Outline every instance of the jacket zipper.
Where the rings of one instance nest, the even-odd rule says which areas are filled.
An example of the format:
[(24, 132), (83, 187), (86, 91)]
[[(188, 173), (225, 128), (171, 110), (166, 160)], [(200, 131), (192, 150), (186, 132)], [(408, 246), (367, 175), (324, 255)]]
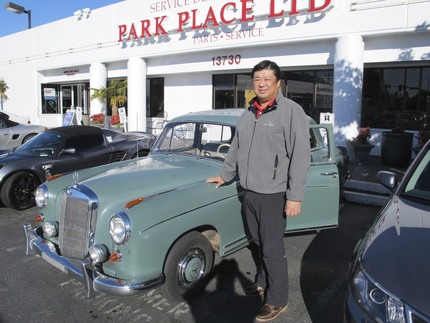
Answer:
[(274, 166), (274, 170), (273, 181), (276, 177), (278, 162), (278, 156), (276, 153), (275, 157)]
[(258, 119), (255, 119), (254, 124), (251, 140), (250, 146), (249, 147), (247, 163), (247, 169), (246, 182), (246, 186), (248, 187), (249, 169), (249, 163), (250, 155), (253, 144), (253, 140), (255, 133), (256, 126)]

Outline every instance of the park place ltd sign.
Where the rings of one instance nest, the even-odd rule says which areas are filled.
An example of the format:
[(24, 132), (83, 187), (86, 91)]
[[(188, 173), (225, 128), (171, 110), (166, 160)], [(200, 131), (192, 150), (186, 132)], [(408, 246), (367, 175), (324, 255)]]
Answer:
[[(202, 6), (209, 0), (165, 0), (151, 3), (148, 10), (154, 17), (147, 19), (143, 19), (138, 22), (118, 25), (118, 42), (126, 43), (130, 41), (145, 40), (156, 37), (168, 37), (175, 34), (181, 34), (192, 31), (198, 33), (204, 30), (208, 33), (215, 28), (231, 28), (240, 24), (249, 26), (248, 30), (251, 34), (254, 22), (268, 19), (289, 20), (285, 25), (298, 24), (298, 16), (314, 17), (316, 21), (321, 19), (325, 12), (332, 8), (332, 0), (283, 0), (273, 0), (267, 1), (245, 0), (222, 2), (214, 6)], [(192, 8), (198, 5), (207, 9)]]

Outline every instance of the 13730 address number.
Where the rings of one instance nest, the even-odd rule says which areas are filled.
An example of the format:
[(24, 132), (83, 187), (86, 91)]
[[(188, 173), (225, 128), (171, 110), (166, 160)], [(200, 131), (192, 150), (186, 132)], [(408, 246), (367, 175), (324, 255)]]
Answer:
[(233, 65), (237, 65), (240, 64), (241, 60), (241, 55), (239, 54), (235, 54), (237, 55), (229, 55), (213, 57), (212, 60), (213, 66)]

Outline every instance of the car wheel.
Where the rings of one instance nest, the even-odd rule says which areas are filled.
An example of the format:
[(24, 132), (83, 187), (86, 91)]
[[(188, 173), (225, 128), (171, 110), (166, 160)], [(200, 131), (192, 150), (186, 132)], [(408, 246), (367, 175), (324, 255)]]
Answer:
[(169, 253), (165, 264), (164, 273), (166, 277), (166, 281), (162, 288), (163, 295), (168, 299), (175, 301), (181, 301), (194, 297), (204, 287), (206, 279), (212, 270), (214, 257), (214, 253), (210, 242), (201, 234), (197, 232), (192, 232), (187, 234), (177, 241)]
[(39, 179), (33, 174), (29, 172), (25, 171), (21, 171), (14, 174), (9, 177), (5, 182), (1, 189), (0, 196), (1, 194), (1, 199), (5, 206), (12, 209), (21, 210), (27, 209), (35, 205), (34, 194), (35, 189), (40, 185)]
[(31, 134), (30, 134), (24, 137), (23, 142), (22, 140), (22, 144), (23, 144), (27, 142), (36, 136), (38, 134), (33, 133)]

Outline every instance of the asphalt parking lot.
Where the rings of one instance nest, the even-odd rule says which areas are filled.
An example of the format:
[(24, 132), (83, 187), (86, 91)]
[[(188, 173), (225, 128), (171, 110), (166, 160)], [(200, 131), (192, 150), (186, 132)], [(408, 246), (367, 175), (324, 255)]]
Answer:
[[(212, 277), (203, 293), (196, 299), (188, 303), (171, 304), (161, 296), (157, 289), (132, 297), (117, 297), (101, 294), (90, 300), (85, 298), (83, 285), (48, 264), (40, 258), (25, 256), (24, 234), (21, 227), (24, 222), (31, 222), (37, 212), (36, 208), (19, 212), (0, 207), (0, 250), (3, 260), (0, 270), (0, 323), (29, 322), (116, 322), (120, 321), (133, 322), (163, 322), (186, 323), (198, 322), (212, 323), (237, 322), (249, 323), (254, 322), (261, 303), (261, 298), (244, 297), (241, 292), (242, 287), (252, 282), (254, 274), (254, 267), (248, 250), (244, 249), (227, 258), (217, 259)], [(354, 246), (373, 221), (379, 207), (345, 203), (340, 207), (340, 223), (339, 228), (301, 234), (287, 235), (284, 241), (289, 260), (290, 294), (289, 310), (272, 322), (313, 322), (329, 323), (343, 322), (343, 301), (345, 290), (345, 277)]]

